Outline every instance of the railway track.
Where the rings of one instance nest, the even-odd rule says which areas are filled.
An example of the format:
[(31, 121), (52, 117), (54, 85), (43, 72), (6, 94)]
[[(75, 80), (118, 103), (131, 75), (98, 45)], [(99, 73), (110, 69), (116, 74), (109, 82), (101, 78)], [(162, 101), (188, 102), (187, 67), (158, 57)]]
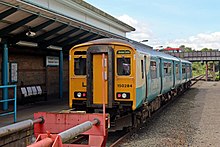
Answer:
[[(177, 95), (171, 99), (168, 103), (165, 104), (159, 109), (153, 113), (152, 113), (151, 117), (148, 118), (146, 122), (147, 123), (142, 124), (142, 125), (146, 124), (155, 116), (162, 111), (169, 105), (177, 99), (177, 97), (179, 97), (189, 89), (185, 89), (187, 90), (184, 90), (181, 94)], [(130, 136), (136, 131), (137, 133), (137, 130), (134, 130), (127, 132), (121, 136), (109, 145), (109, 147), (116, 147), (120, 145), (121, 143), (122, 145), (122, 142)], [(204, 77), (204, 75), (201, 75), (197, 76), (193, 78), (192, 77), (193, 83), (191, 83), (190, 87), (197, 83), (200, 80)], [(136, 128), (138, 129), (142, 128), (140, 127), (141, 128)]]
[(196, 82), (197, 84), (197, 81), (201, 80), (204, 76), (205, 75), (200, 75), (198, 76), (197, 76), (192, 79), (193, 81), (194, 82), (190, 85), (193, 86)]

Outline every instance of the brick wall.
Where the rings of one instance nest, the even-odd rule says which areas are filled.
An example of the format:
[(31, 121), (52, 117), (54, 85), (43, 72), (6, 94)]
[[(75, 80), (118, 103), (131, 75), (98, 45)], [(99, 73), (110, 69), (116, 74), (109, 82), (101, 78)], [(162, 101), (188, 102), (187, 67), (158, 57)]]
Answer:
[[(59, 96), (59, 66), (53, 67), (46, 67), (46, 56), (59, 56), (59, 52), (57, 51), (42, 50), (36, 49), (25, 49), (27, 50), (19, 49), (9, 48), (9, 62), (17, 62), (18, 64), (18, 74), (17, 91), (18, 100), (19, 100), (21, 96), (20, 91), (20, 87), (22, 82), (24, 86), (33, 85), (41, 85), (46, 90), (49, 97), (50, 97), (50, 94), (54, 98), (58, 98)], [(64, 68), (63, 73), (64, 75), (63, 80), (63, 84), (64, 88), (63, 89), (65, 93), (68, 93), (68, 74), (69, 74), (68, 70), (69, 66), (68, 61), (68, 55), (64, 55)], [(3, 65), (0, 65), (0, 80), (2, 86), (1, 67)], [(2, 52), (0, 52), (0, 62), (2, 62)], [(0, 92), (0, 99), (2, 99), (2, 96)]]

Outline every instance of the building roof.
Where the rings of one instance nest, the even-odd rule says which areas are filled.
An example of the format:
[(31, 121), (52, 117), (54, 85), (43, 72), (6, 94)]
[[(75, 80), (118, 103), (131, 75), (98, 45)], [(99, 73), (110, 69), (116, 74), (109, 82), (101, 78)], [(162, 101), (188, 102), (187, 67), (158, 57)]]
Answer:
[(131, 26), (121, 21), (105, 12), (97, 8), (82, 0), (71, 0), (73, 1), (90, 10), (104, 17), (117, 23), (125, 27), (126, 27), (131, 31), (136, 31), (134, 30), (136, 29)]
[[(114, 38), (127, 39), (126, 37), (119, 34), (110, 32), (105, 30), (100, 27), (96, 27), (95, 25), (91, 25), (85, 22), (81, 21), (75, 19), (60, 13), (36, 5), (32, 2), (39, 2), (32, 0), (0, 0), (0, 40), (7, 40), (8, 44), (12, 46), (21, 45), (31, 46), (41, 48), (69, 49), (73, 46), (81, 43), (96, 39), (103, 38)], [(60, 1), (49, 1), (52, 2), (56, 2), (53, 6), (58, 6), (63, 5), (59, 2), (66, 2), (66, 1), (78, 3), (84, 8), (88, 9), (95, 12), (103, 17), (107, 17), (107, 20), (111, 20), (121, 24), (118, 26), (126, 26), (128, 30), (126, 31), (131, 31), (135, 29), (129, 26), (100, 10), (83, 1), (79, 0), (70, 0)], [(72, 8), (70, 8), (67, 10), (72, 12)], [(38, 1), (41, 2), (50, 2), (48, 1)], [(76, 10), (78, 13), (82, 13)]]

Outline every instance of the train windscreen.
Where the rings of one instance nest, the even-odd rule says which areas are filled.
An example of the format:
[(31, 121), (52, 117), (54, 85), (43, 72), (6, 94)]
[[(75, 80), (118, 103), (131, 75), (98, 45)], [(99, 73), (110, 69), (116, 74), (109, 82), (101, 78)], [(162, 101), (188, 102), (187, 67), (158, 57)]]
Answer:
[(74, 74), (77, 75), (86, 75), (86, 58), (78, 57), (80, 58), (74, 58)]
[(130, 75), (131, 71), (130, 73), (130, 58), (117, 58), (117, 74), (121, 76), (125, 76)]

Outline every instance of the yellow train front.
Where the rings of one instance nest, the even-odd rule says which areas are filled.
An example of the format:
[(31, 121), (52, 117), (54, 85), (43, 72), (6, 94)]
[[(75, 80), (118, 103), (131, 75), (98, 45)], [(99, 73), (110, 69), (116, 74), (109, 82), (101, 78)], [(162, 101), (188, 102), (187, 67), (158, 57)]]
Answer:
[(71, 108), (75, 108), (77, 110), (83, 110), (91, 113), (96, 112), (101, 112), (102, 110), (103, 99), (102, 92), (103, 85), (102, 82), (102, 54), (105, 54), (104, 64), (105, 68), (105, 72), (104, 76), (105, 80), (104, 86), (106, 93), (105, 97), (106, 107), (106, 112), (110, 114), (112, 120), (116, 119), (131, 112), (136, 109), (135, 99), (135, 79), (136, 73), (134, 72), (136, 67), (135, 58), (135, 50), (125, 42), (112, 39), (101, 39), (99, 40), (93, 41), (73, 47), (70, 51), (70, 58), (69, 56), (70, 64), (70, 71), (69, 75), (70, 79), (69, 104)]

